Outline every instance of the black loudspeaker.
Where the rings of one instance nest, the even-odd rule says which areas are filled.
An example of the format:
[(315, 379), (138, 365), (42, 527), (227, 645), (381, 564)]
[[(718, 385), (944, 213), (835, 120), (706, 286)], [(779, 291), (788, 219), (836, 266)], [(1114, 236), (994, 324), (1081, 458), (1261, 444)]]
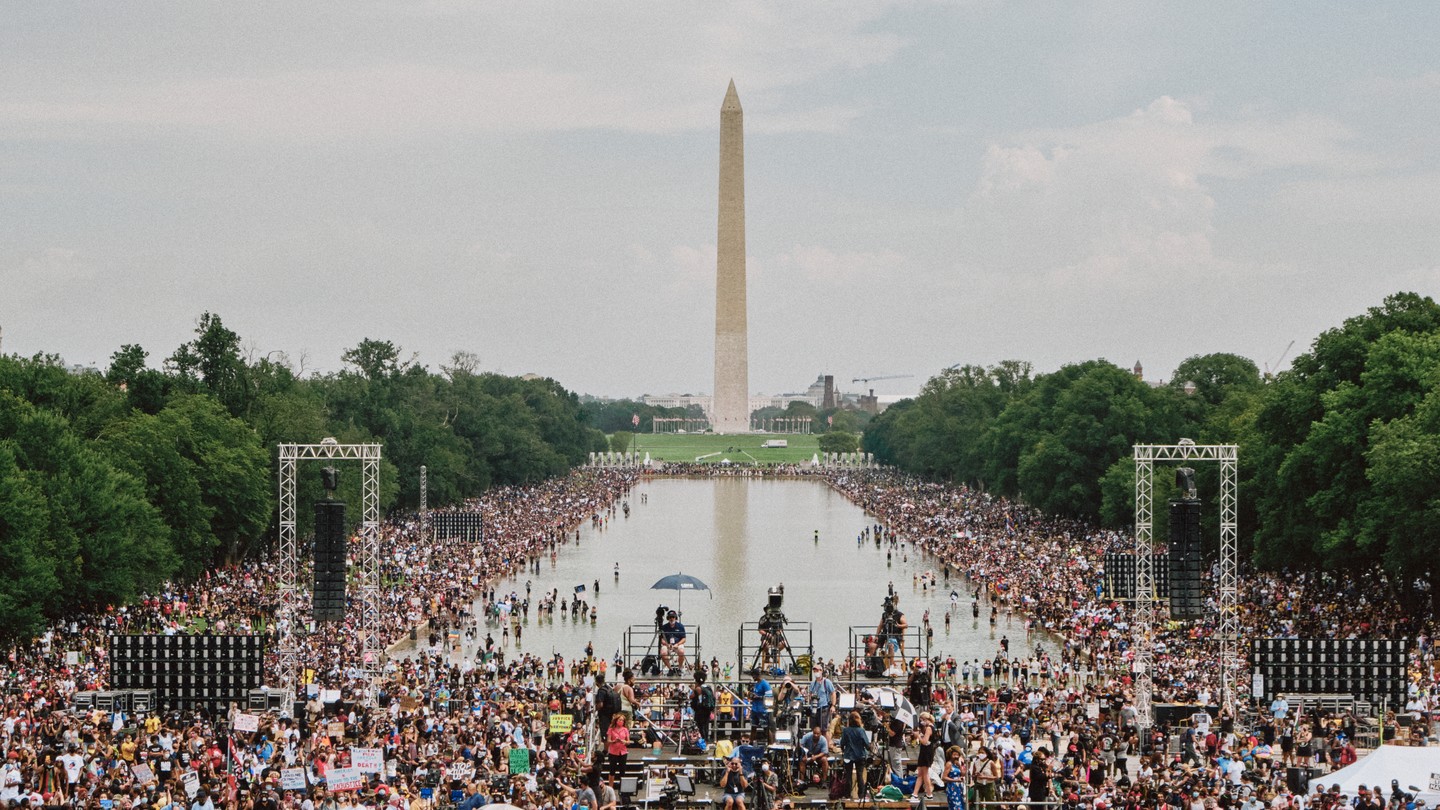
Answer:
[(346, 561), (347, 553), (345, 507), (344, 502), (327, 500), (315, 502), (314, 581), (312, 596), (312, 619), (316, 622), (343, 622), (346, 606)]
[[(1105, 570), (1108, 597), (1120, 601), (1130, 601), (1136, 598), (1137, 563), (1134, 553), (1110, 552), (1104, 555), (1103, 562)], [(1154, 588), (1151, 598), (1158, 599), (1169, 599), (1169, 554), (1151, 554), (1151, 569)]]
[(444, 538), (457, 538), (469, 541), (480, 541), (483, 537), (483, 520), (480, 512), (433, 512), (431, 516), (431, 524), (437, 537)]
[(1290, 767), (1286, 769), (1286, 780), (1287, 788), (1293, 793), (1303, 796), (1309, 792), (1309, 786), (1311, 775), (1311, 770), (1307, 768)]
[(1200, 502), (1196, 500), (1170, 501), (1169, 560), (1169, 592), (1171, 617), (1177, 619), (1198, 619), (1204, 616), (1204, 602), (1202, 590), (1203, 562), (1203, 550), (1200, 523)]

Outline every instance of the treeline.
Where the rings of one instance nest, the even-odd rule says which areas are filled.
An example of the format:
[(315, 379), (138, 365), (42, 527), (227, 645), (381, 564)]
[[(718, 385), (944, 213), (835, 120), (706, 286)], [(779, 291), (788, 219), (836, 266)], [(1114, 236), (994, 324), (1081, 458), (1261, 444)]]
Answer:
[[(1088, 361), (1037, 376), (1023, 361), (948, 370), (929, 381), (919, 396), (891, 407), (867, 428), (863, 445), (878, 458), (930, 478), (964, 483), (1025, 501), (1045, 511), (1122, 527), (1133, 523), (1133, 443), (1173, 444), (1185, 436), (1198, 442), (1239, 444), (1240, 537), (1249, 556), (1262, 567), (1383, 568), (1422, 592), (1434, 580), (1440, 560), (1440, 308), (1432, 298), (1404, 292), (1320, 335), (1287, 371), (1267, 379), (1250, 360), (1231, 354), (1198, 355), (1185, 360), (1162, 386), (1152, 386), (1106, 360)], [(1196, 464), (1203, 493), (1213, 505), (1218, 475), (1215, 464)], [(1167, 471), (1156, 465), (1156, 503), (1171, 495)], [(1429, 594), (1440, 604), (1440, 587)]]
[[(0, 357), (0, 572), (0, 638), (31, 634), (55, 618), (124, 603), (170, 580), (193, 578), (212, 565), (239, 560), (266, 550), (275, 537), (276, 447), (280, 442), (313, 443), (331, 435), (343, 442), (380, 442), (384, 445), (381, 478), (382, 510), (418, 505), (420, 464), (428, 467), (429, 504), (452, 503), (496, 485), (527, 483), (564, 472), (606, 444), (604, 434), (586, 424), (577, 397), (550, 379), (522, 379), (478, 372), (475, 357), (459, 353), (436, 374), (389, 342), (368, 339), (344, 353), (345, 371), (303, 377), (283, 357), (245, 358), (239, 336), (208, 312), (199, 319), (194, 339), (177, 348), (157, 369), (148, 367), (146, 350), (130, 344), (116, 351), (105, 373), (70, 373), (55, 356)], [(309, 504), (323, 496), (317, 464), (302, 464), (297, 480), (302, 534), (313, 518)], [(340, 462), (341, 488), (352, 521), (359, 519), (359, 466)]]

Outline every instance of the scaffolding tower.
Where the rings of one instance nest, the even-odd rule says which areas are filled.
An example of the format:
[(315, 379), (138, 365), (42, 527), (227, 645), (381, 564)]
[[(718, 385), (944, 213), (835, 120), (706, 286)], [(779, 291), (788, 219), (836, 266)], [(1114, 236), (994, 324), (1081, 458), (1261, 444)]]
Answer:
[(1151, 698), (1155, 620), (1155, 582), (1153, 564), (1153, 472), (1155, 463), (1213, 461), (1220, 463), (1220, 549), (1217, 600), (1221, 706), (1234, 716), (1236, 711), (1236, 685), (1242, 665), (1238, 652), (1239, 621), (1237, 599), (1238, 586), (1237, 557), (1236, 485), (1238, 445), (1198, 445), (1188, 438), (1173, 445), (1134, 445), (1135, 473), (1135, 556), (1136, 564), (1134, 612), (1131, 631), (1134, 654), (1132, 665), (1135, 685), (1136, 724), (1142, 730), (1150, 728), (1153, 722)]
[(304, 621), (299, 584), (299, 557), (296, 512), (296, 470), (298, 462), (304, 460), (359, 460), (362, 466), (360, 544), (357, 567), (360, 611), (354, 628), (361, 641), (360, 668), (372, 683), (367, 700), (375, 701), (374, 678), (380, 670), (380, 660), (385, 645), (381, 635), (379, 549), (379, 468), (382, 446), (378, 444), (342, 444), (332, 437), (317, 444), (280, 444), (278, 477), (279, 513), (279, 602), (277, 620), (280, 629), (278, 663), (280, 688), (299, 694), (300, 649), (296, 630)]

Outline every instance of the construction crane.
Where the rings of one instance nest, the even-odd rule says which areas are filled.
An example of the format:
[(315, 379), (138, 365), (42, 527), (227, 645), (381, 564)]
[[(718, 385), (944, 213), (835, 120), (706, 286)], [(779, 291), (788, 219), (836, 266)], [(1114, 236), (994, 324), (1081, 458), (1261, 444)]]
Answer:
[(1292, 339), (1276, 361), (1272, 364), (1268, 363), (1265, 364), (1265, 379), (1271, 379), (1273, 374), (1279, 371), (1279, 367), (1295, 344), (1295, 340)]
[(866, 377), (856, 378), (852, 379), (852, 382), (864, 382), (867, 386), (871, 381), (894, 379), (910, 378), (914, 375), (904, 374), (906, 375), (889, 375)]

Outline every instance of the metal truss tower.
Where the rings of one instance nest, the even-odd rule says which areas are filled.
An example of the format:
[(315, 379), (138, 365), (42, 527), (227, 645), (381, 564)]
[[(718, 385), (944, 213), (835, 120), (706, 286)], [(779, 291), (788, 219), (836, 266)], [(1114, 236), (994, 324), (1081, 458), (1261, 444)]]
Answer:
[(1137, 727), (1149, 729), (1153, 721), (1151, 698), (1155, 620), (1155, 589), (1153, 565), (1153, 472), (1155, 462), (1214, 461), (1220, 463), (1220, 550), (1217, 598), (1221, 705), (1234, 716), (1236, 709), (1236, 686), (1242, 666), (1238, 653), (1239, 640), (1236, 497), (1238, 445), (1198, 445), (1188, 438), (1174, 445), (1135, 445), (1135, 522), (1136, 588), (1131, 632), (1134, 651), (1133, 666)]
[(426, 464), (419, 467), (419, 537), (428, 538), (426, 531), (429, 520), (428, 509), (428, 472)]
[[(380, 627), (379, 512), (379, 467), (381, 456), (381, 444), (341, 444), (333, 438), (327, 438), (318, 444), (280, 444), (278, 477), (280, 546), (279, 555), (279, 604), (277, 620), (281, 628), (278, 661), (280, 688), (297, 693), (301, 660), (296, 628), (305, 621), (299, 584), (299, 562), (296, 511), (296, 467), (300, 460), (359, 460), (362, 468), (362, 515), (357, 573), (361, 609), (354, 628), (361, 640), (361, 668), (372, 682), (379, 670), (384, 644)], [(376, 699), (372, 685), (370, 700)]]

